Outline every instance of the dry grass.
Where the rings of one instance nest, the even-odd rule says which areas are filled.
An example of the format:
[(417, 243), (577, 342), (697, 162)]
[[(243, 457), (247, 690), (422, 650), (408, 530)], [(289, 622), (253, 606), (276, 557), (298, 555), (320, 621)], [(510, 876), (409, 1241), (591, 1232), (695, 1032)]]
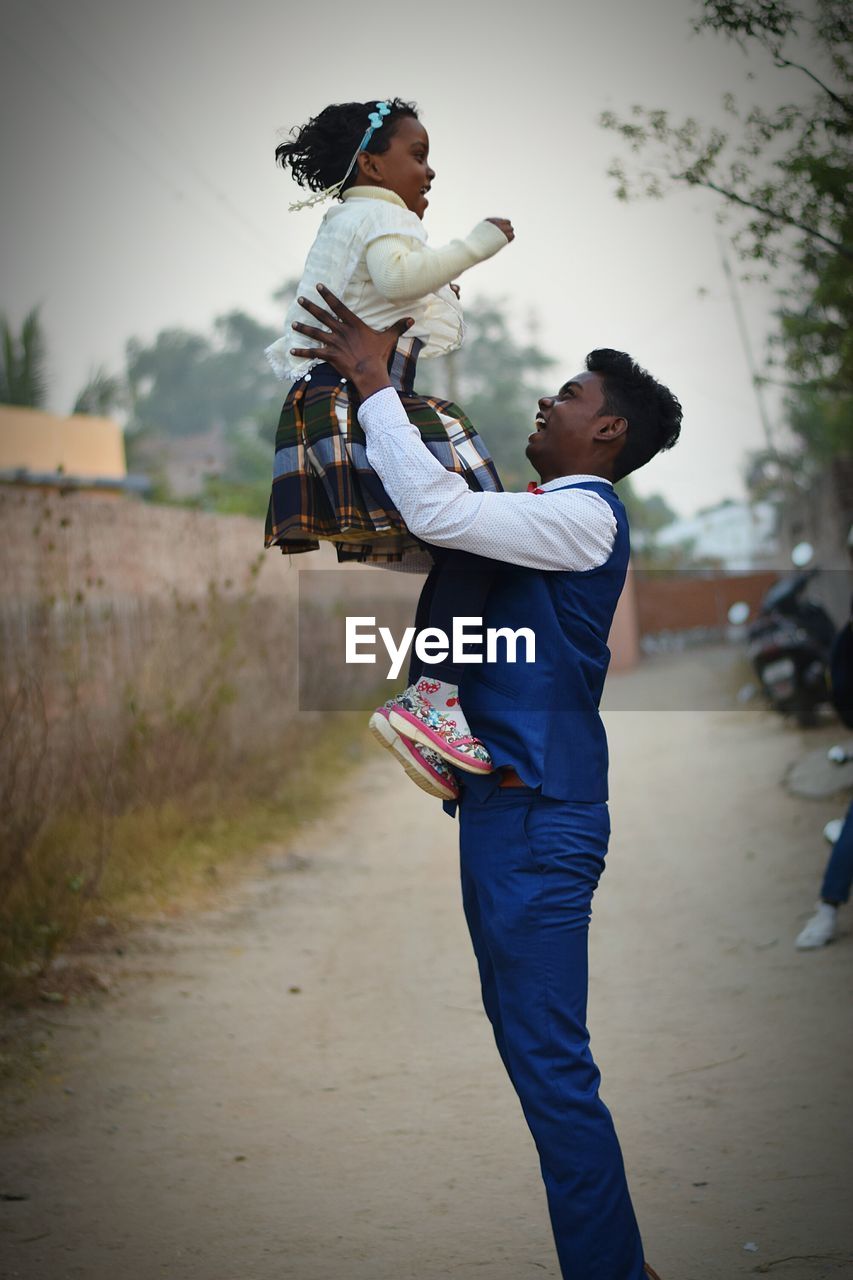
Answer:
[[(41, 992), (54, 957), (99, 918), (140, 916), (184, 897), (214, 890), (260, 843), (284, 838), (332, 797), (343, 762), (359, 755), (364, 714), (344, 712), (333, 718), (299, 710), (294, 660), (297, 620), (293, 601), (274, 605), (256, 597), (252, 564), (242, 584), (215, 585), (191, 600), (125, 601), (112, 607), (69, 598), (18, 608), (1, 615), (3, 645), (0, 657), (0, 1001), (20, 1003)], [(319, 667), (332, 641), (323, 615), (302, 639)], [(347, 706), (347, 668), (337, 671), (336, 705)]]
[(108, 819), (108, 854), (94, 892), (85, 891), (93, 850), (104, 837), (104, 816), (96, 810), (67, 812), (47, 822), (27, 855), (27, 870), (8, 894), (0, 918), (4, 938), (1, 995), (5, 1004), (20, 1008), (35, 1000), (73, 994), (76, 985), (90, 986), (85, 975), (64, 970), (59, 978), (50, 966), (57, 953), (65, 949), (85, 950), (94, 939), (166, 910), (198, 908), (221, 895), (256, 857), (259, 847), (272, 843), (286, 848), (304, 824), (333, 802), (340, 779), (370, 748), (362, 714), (347, 713), (326, 721), (310, 747), (281, 767), (265, 759), (232, 774), (227, 784), (221, 777), (201, 783), (189, 791), (158, 804), (146, 804)]

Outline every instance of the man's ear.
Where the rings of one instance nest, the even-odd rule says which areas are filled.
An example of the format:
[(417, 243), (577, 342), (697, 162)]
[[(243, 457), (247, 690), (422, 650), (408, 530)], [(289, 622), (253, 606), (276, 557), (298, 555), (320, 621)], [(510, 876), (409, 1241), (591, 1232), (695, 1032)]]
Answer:
[(612, 443), (623, 438), (627, 432), (628, 424), (627, 420), (623, 417), (617, 417), (601, 424), (596, 433), (596, 437), (609, 443)]

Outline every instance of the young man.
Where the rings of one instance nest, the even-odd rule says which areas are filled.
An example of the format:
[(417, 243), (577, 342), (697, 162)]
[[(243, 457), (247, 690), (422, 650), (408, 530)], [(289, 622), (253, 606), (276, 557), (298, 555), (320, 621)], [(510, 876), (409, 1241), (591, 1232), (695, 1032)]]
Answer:
[(485, 626), (534, 629), (536, 662), (472, 664), (459, 692), (472, 732), (486, 744), (496, 769), (490, 776), (459, 775), (460, 856), (464, 907), (479, 967), (483, 999), (504, 1065), (516, 1090), (538, 1149), (560, 1266), (566, 1280), (637, 1280), (654, 1274), (645, 1261), (612, 1119), (598, 1093), (599, 1074), (590, 1053), (586, 1026), (588, 929), (591, 900), (604, 863), (609, 834), (606, 739), (598, 708), (609, 658), (606, 640), (628, 566), (628, 521), (612, 484), (678, 441), (682, 408), (675, 397), (623, 353), (602, 349), (587, 356), (586, 369), (566, 382), (555, 396), (542, 398), (525, 454), (542, 479), (534, 493), (475, 493), (431, 456), (407, 417), (387, 375), (388, 358), (407, 321), (377, 335), (322, 288), (330, 312), (302, 303), (326, 328), (293, 326), (321, 342), (319, 354), (355, 385), (363, 401), (359, 412), (370, 462), (411, 531), (428, 543), (468, 551), (503, 562), (488, 601)]

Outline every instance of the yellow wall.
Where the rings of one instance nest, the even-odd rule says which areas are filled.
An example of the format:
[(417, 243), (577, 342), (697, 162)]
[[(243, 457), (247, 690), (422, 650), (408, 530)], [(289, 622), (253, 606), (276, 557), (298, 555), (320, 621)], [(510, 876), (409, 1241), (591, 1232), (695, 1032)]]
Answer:
[(0, 406), (0, 471), (24, 469), (36, 473), (60, 471), (69, 477), (104, 478), (122, 478), (127, 474), (123, 435), (119, 425), (110, 419), (79, 415), (64, 417), (37, 410), (12, 406)]

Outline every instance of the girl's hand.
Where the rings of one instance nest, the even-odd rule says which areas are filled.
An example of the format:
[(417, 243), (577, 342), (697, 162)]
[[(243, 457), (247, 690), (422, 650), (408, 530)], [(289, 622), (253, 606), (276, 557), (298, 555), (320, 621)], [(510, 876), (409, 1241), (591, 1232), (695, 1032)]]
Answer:
[(506, 237), (508, 242), (512, 242), (515, 237), (515, 233), (511, 221), (505, 218), (491, 217), (484, 220), (492, 223), (498, 227)]
[(327, 328), (323, 329), (300, 323), (293, 323), (294, 329), (316, 340), (319, 345), (312, 348), (291, 348), (291, 354), (321, 359), (333, 365), (346, 379), (354, 384), (364, 399), (378, 390), (392, 385), (388, 373), (388, 365), (398, 339), (415, 322), (408, 318), (399, 321), (382, 331), (373, 330), (362, 321), (321, 283), (316, 288), (331, 311), (326, 311), (301, 296), (298, 303)]

